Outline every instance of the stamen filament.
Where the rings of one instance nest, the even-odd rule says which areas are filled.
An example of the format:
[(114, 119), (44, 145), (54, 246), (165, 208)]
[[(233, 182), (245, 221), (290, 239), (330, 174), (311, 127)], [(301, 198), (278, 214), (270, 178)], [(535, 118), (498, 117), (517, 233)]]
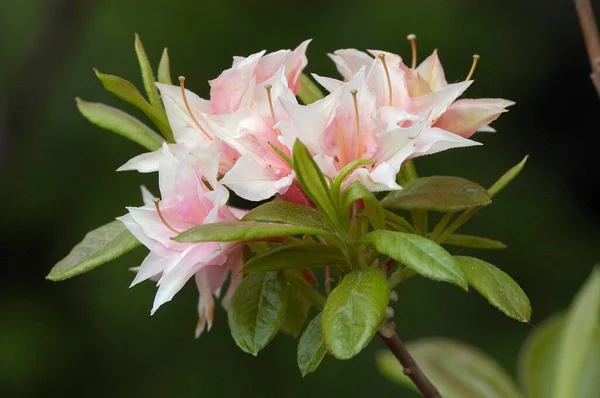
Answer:
[(380, 53), (379, 58), (382, 63), (386, 76), (388, 86), (388, 90), (389, 104), (391, 107), (393, 99), (393, 95), (391, 79), (389, 71), (386, 60), (385, 59), (385, 55)]
[(185, 78), (184, 76), (180, 76), (179, 78), (182, 95), (185, 106), (188, 113), (192, 120), (205, 136), (207, 139), (212, 141), (213, 139), (200, 124), (195, 117), (188, 102), (187, 97), (185, 92), (185, 88), (184, 84)]
[(160, 208), (160, 199), (155, 199), (154, 202), (159, 218), (168, 229), (177, 234), (180, 234), (181, 232), (174, 228), (168, 223), (164, 217)]
[(471, 80), (472, 77), (476, 68), (478, 61), (480, 58), (481, 57), (477, 54), (474, 54), (473, 56), (473, 60), (471, 68), (465, 80), (466, 81)]
[(267, 93), (269, 106), (271, 115), (273, 121), (273, 125), (277, 124), (276, 120), (274, 108), (272, 100), (272, 93), (271, 95), (272, 85), (270, 84), (265, 85), (265, 87)]
[(406, 39), (410, 41), (410, 42), (412, 54), (412, 58), (411, 69), (416, 69), (417, 59), (417, 54), (416, 35), (414, 34), (409, 34)]
[(356, 153), (355, 159), (358, 159), (362, 152), (362, 148), (360, 137), (360, 122), (359, 111), (357, 99), (358, 90), (354, 89), (350, 91), (353, 97), (354, 109), (355, 111), (356, 129), (355, 143)]

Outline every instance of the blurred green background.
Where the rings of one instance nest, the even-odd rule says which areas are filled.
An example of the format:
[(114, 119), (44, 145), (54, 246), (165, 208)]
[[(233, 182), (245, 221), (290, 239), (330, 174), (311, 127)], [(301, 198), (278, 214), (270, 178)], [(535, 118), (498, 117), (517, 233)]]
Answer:
[(126, 77), (141, 86), (133, 44), (134, 31), (140, 34), (150, 58), (156, 63), (164, 46), (169, 46), (174, 76), (185, 74), (187, 87), (206, 97), (209, 80), (230, 65), (232, 55), (246, 55), (264, 49), (293, 48), (305, 38), (315, 38), (309, 48), (308, 72), (336, 75), (325, 53), (344, 47), (383, 49), (409, 56), (406, 34), (417, 33), (420, 59), (438, 47), (449, 82), (464, 79), (475, 51), (482, 56), (469, 97), (505, 97), (518, 103), (494, 124), (500, 133), (475, 136), (486, 145), (448, 152), (416, 162), (421, 174), (456, 174), (487, 185), (526, 154), (532, 154), (524, 173), (494, 200), (494, 205), (481, 212), (464, 231), (503, 240), (510, 246), (506, 251), (470, 251), (510, 273), (530, 296), (534, 311), (531, 324), (522, 324), (505, 317), (474, 292), (467, 294), (450, 285), (414, 278), (400, 287), (395, 319), (404, 341), (427, 336), (446, 336), (466, 341), (492, 354), (514, 376), (517, 353), (526, 335), (548, 315), (565, 307), (599, 258), (600, 206), (596, 194), (600, 169), (594, 141), (600, 120), (599, 102), (588, 77), (588, 62), (571, 0), (437, 1), (323, 1), (43, 0), (2, 0), (0, 12), (0, 397), (43, 397), (47, 396), (124, 397), (285, 397), (413, 396), (376, 374), (373, 353), (382, 347), (377, 340), (354, 360), (344, 362), (326, 358), (317, 372), (302, 379), (295, 363), (295, 341), (281, 334), (255, 359), (236, 348), (230, 336), (223, 311), (218, 312), (214, 329), (194, 341), (197, 292), (190, 285), (153, 317), (148, 316), (156, 288), (149, 282), (128, 290), (133, 275), (127, 268), (138, 265), (145, 254), (143, 248), (88, 274), (58, 284), (43, 279), (49, 270), (87, 231), (125, 213), (124, 206), (140, 204), (139, 184), (156, 187), (155, 176), (113, 172), (142, 148), (87, 123), (75, 108), (74, 96), (131, 109), (103, 90), (91, 68)]

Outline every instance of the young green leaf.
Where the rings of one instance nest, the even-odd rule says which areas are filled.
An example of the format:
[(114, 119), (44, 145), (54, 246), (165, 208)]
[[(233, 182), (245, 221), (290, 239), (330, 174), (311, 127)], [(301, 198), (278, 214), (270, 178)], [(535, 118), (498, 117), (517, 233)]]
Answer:
[[(439, 338), (432, 338), (410, 343), (406, 346), (413, 357), (431, 381), (439, 390), (441, 396), (448, 398), (521, 398), (522, 394), (518, 390), (510, 377), (495, 360), (485, 353), (473, 347), (447, 339)], [(404, 374), (402, 367), (390, 351), (378, 353), (376, 360), (378, 371), (392, 381), (409, 388), (415, 389), (414, 383)]]
[(455, 257), (467, 278), (470, 286), (472, 286), (494, 306), (508, 316), (522, 322), (528, 322), (531, 316), (531, 306), (528, 298), (525, 293), (520, 287), (509, 275), (492, 265), (482, 260), (476, 258), (463, 256), (457, 256)]
[(413, 160), (409, 160), (403, 164), (397, 176), (397, 180), (400, 185), (403, 186), (412, 181), (417, 180), (418, 176), (415, 165)]
[(279, 246), (272, 250), (257, 255), (247, 262), (243, 269), (243, 272), (250, 273), (288, 269), (296, 269), (332, 266), (336, 268), (344, 268), (348, 267), (347, 260), (344, 255), (337, 246), (320, 243), (308, 242), (296, 243), (283, 246)]
[(319, 88), (306, 74), (301, 74), (301, 88), (298, 94), (300, 101), (305, 105), (310, 104), (320, 99), (325, 98), (322, 92)]
[(331, 293), (327, 299), (323, 312), (322, 321), (322, 331), (326, 345), (336, 358), (343, 359), (349, 359), (358, 354), (370, 341), (378, 329), (387, 305), (389, 294), (389, 290), (387, 282), (381, 271), (375, 267), (371, 267), (355, 271), (346, 275), (341, 282)]
[(486, 189), (475, 183), (459, 177), (439, 176), (433, 176), (416, 179), (406, 184), (402, 190), (392, 192), (385, 197), (381, 202), (384, 207), (389, 208), (415, 210), (431, 210), (443, 212), (452, 212), (469, 209), (475, 207), (485, 206), (491, 203), (490, 197)]
[(244, 351), (256, 356), (260, 350), (266, 346), (278, 332), (283, 322), (286, 313), (288, 293), (288, 284), (282, 273), (270, 272), (269, 273), (253, 274), (245, 277), (237, 288), (232, 298), (228, 314), (229, 327), (233, 338), (238, 346)]
[(243, 217), (243, 221), (255, 221), (276, 222), (329, 230), (328, 221), (326, 217), (320, 212), (307, 206), (304, 206), (278, 199), (272, 201), (259, 206), (253, 209)]
[(488, 190), (489, 196), (493, 197), (497, 194), (515, 178), (521, 171), (524, 167), (529, 155), (526, 155), (519, 163), (510, 169), (495, 182)]
[(75, 246), (67, 256), (54, 266), (46, 278), (55, 281), (61, 281), (89, 271), (100, 265), (119, 257), (125, 253), (140, 245), (140, 243), (129, 231), (122, 222), (116, 220), (89, 232), (80, 243)]
[(344, 214), (349, 214), (353, 204), (358, 200), (362, 200), (364, 204), (368, 217), (374, 229), (385, 229), (385, 222), (383, 208), (373, 193), (371, 192), (359, 182), (354, 182), (344, 191), (342, 199)]
[(456, 260), (444, 249), (434, 242), (428, 239), (417, 235), (398, 232), (386, 231), (373, 231), (363, 238), (364, 243), (373, 245), (379, 253), (384, 254), (395, 259), (400, 263), (405, 265), (409, 268), (426, 277), (436, 280), (450, 282), (466, 290), (468, 287), (467, 278)]
[(403, 217), (396, 214), (390, 211), (391, 210), (384, 209), (384, 217), (386, 225), (390, 226), (394, 230), (400, 232), (416, 233), (413, 226)]
[(288, 295), (288, 299), (286, 313), (281, 329), (282, 331), (291, 335), (296, 338), (301, 334), (303, 327), (308, 315), (311, 305), (304, 295), (296, 290), (291, 286)]
[(338, 174), (334, 180), (331, 191), (334, 195), (338, 195), (341, 187), (345, 179), (353, 170), (362, 165), (374, 164), (374, 161), (370, 159), (360, 159), (352, 162), (345, 166)]
[(308, 325), (306, 329), (300, 338), (297, 350), (297, 362), (303, 377), (309, 373), (314, 372), (320, 364), (327, 352), (327, 348), (323, 339), (321, 318), (323, 313), (319, 313)]
[(82, 115), (90, 122), (100, 127), (123, 136), (139, 144), (150, 151), (155, 151), (161, 147), (164, 139), (149, 127), (137, 119), (130, 115), (115, 108), (99, 103), (93, 103), (84, 101), (76, 97), (77, 107)]
[(154, 107), (148, 102), (134, 85), (130, 82), (117, 76), (105, 74), (95, 70), (97, 76), (103, 85), (105, 89), (125, 101), (138, 108), (151, 119), (167, 139), (168, 141), (173, 142), (173, 136), (165, 112), (160, 109)]
[(330, 190), (321, 171), (315, 162), (304, 144), (297, 140), (294, 145), (293, 150), (293, 158), (294, 168), (299, 182), (305, 192), (321, 211), (326, 214), (330, 221), (339, 226), (339, 217), (332, 199)]
[(135, 49), (141, 71), (143, 83), (149, 100), (151, 105), (159, 109), (163, 107), (158, 91), (155, 85), (155, 78), (149, 61), (142, 43), (137, 32), (135, 35)]
[(282, 223), (253, 221), (242, 221), (238, 222), (223, 222), (200, 225), (193, 227), (172, 239), (178, 242), (213, 242), (217, 241), (222, 242), (250, 240), (285, 236), (310, 234), (311, 235), (328, 236), (332, 233), (322, 229)]
[(503, 249), (507, 247), (503, 242), (482, 237), (467, 235), (455, 234), (451, 235), (445, 239), (444, 244), (465, 247), (471, 248), (488, 249)]
[(166, 47), (163, 51), (159, 64), (158, 70), (157, 74), (158, 82), (164, 84), (172, 85), (171, 73), (170, 68), (170, 59), (168, 54), (168, 50)]
[[(586, 391), (590, 389), (596, 392), (600, 390), (600, 367), (595, 367), (596, 377), (586, 381), (583, 376), (590, 369), (586, 369), (589, 355), (593, 355), (596, 359), (600, 358), (600, 344), (597, 344), (597, 339), (600, 332), (600, 267), (596, 267), (573, 301), (565, 318), (565, 325), (560, 338), (554, 394), (553, 398), (572, 397), (583, 397), (582, 390), (584, 381), (593, 383), (595, 388), (585, 387)], [(599, 365), (597, 359), (595, 366)]]

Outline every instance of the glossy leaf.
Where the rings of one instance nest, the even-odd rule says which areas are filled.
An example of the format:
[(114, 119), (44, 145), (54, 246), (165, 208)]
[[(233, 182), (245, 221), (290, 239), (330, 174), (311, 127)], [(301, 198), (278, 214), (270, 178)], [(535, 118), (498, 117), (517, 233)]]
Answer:
[(159, 83), (171, 85), (173, 84), (171, 76), (170, 65), (170, 60), (167, 49), (166, 47), (163, 51), (159, 64), (157, 75), (158, 81)]
[(123, 136), (139, 144), (150, 151), (154, 151), (160, 148), (164, 140), (161, 136), (143, 123), (132, 116), (115, 108), (99, 103), (95, 103), (87, 102), (77, 98), (76, 101), (78, 109), (85, 118), (92, 123), (100, 127)]
[(261, 205), (253, 209), (243, 217), (243, 221), (255, 221), (278, 222), (315, 228), (329, 229), (328, 222), (322, 213), (312, 208), (278, 199)]
[(332, 233), (328, 231), (315, 228), (296, 225), (270, 222), (250, 221), (241, 221), (239, 222), (223, 222), (200, 225), (193, 227), (172, 239), (178, 242), (211, 242), (218, 241), (222, 242), (252, 240), (265, 238), (308, 234), (326, 236)]
[[(440, 338), (431, 338), (407, 344), (408, 349), (425, 374), (438, 389), (441, 395), (446, 398), (521, 398), (522, 394), (518, 390), (509, 376), (494, 359), (485, 353), (473, 347), (452, 340)], [(376, 360), (377, 367), (382, 374), (392, 381), (414, 390), (417, 390), (413, 383), (403, 372), (402, 367), (392, 353), (385, 351), (378, 354)]]
[(255, 355), (270, 342), (280, 329), (286, 313), (288, 290), (288, 283), (281, 273), (270, 272), (270, 273), (253, 274), (245, 277), (237, 288), (232, 298), (228, 314), (229, 325), (232, 336), (236, 343), (243, 351)]
[(528, 159), (529, 155), (527, 155), (516, 165), (510, 169), (493, 184), (488, 190), (489, 196), (493, 197), (501, 191), (505, 187), (521, 172), (524, 167), (526, 162)]
[(306, 74), (301, 74), (301, 88), (299, 92), (298, 91), (298, 96), (301, 102), (306, 105), (310, 104), (324, 97), (323, 93), (319, 88)]
[[(600, 267), (596, 267), (573, 301), (565, 318), (565, 325), (560, 340), (560, 347), (558, 353), (556, 380), (553, 398), (569, 397), (584, 397), (581, 393), (582, 376), (586, 371), (589, 355), (600, 357), (599, 346), (596, 342), (600, 327)], [(596, 393), (600, 389), (600, 378), (596, 377), (595, 380), (589, 380), (594, 383)], [(595, 369), (597, 376), (600, 369)]]
[(303, 376), (316, 370), (327, 352), (327, 348), (323, 339), (321, 319), (323, 313), (319, 313), (308, 325), (306, 329), (300, 338), (297, 350), (297, 362)]
[(243, 269), (244, 272), (250, 273), (288, 269), (296, 269), (320, 267), (330, 266), (341, 267), (345, 267), (347, 263), (347, 259), (337, 246), (327, 244), (310, 242), (296, 243), (283, 246), (279, 246), (269, 251), (257, 255), (247, 262)]
[(290, 287), (287, 304), (286, 314), (282, 325), (281, 330), (297, 338), (301, 333), (311, 307), (311, 304), (302, 293), (296, 290), (292, 287)]
[(151, 65), (149, 61), (142, 43), (137, 32), (135, 35), (135, 49), (136, 53), (142, 76), (143, 83), (149, 100), (152, 106), (159, 108), (162, 108), (162, 102), (161, 102), (157, 87), (155, 85), (155, 80)]
[(366, 187), (359, 182), (356, 182), (352, 184), (344, 191), (342, 199), (344, 214), (349, 214), (353, 204), (358, 200), (362, 200), (364, 204), (367, 215), (374, 229), (385, 229), (385, 222), (383, 208), (373, 193), (369, 191)]
[(370, 267), (365, 269), (354, 271), (346, 275), (341, 282), (331, 293), (328, 297), (323, 311), (322, 322), (322, 331), (326, 345), (336, 358), (343, 359), (348, 359), (353, 357), (361, 351), (370, 341), (378, 329), (387, 305), (389, 294), (389, 290), (387, 282), (381, 271), (375, 267)]
[(468, 287), (467, 278), (456, 260), (444, 249), (436, 243), (426, 238), (413, 234), (399, 232), (385, 231), (373, 231), (365, 236), (363, 240), (366, 244), (370, 244), (374, 246), (378, 252), (393, 258), (402, 264), (422, 275), (431, 279), (448, 282), (452, 283), (466, 290)]
[(455, 234), (451, 235), (444, 240), (444, 244), (465, 247), (471, 248), (488, 249), (503, 249), (507, 247), (503, 242), (482, 237), (467, 235)]
[(384, 207), (391, 208), (414, 210), (431, 210), (443, 212), (453, 212), (487, 205), (491, 203), (490, 197), (486, 189), (475, 183), (459, 177), (439, 176), (433, 176), (416, 179), (406, 184), (402, 190), (393, 192), (387, 195), (381, 202)]
[(67, 256), (54, 266), (47, 277), (47, 279), (55, 281), (60, 281), (89, 271), (101, 265), (118, 257), (140, 245), (140, 243), (129, 231), (121, 221), (113, 221), (86, 234), (83, 240), (73, 248)]
[(476, 258), (463, 256), (457, 256), (455, 257), (466, 276), (469, 284), (472, 286), (494, 306), (508, 316), (522, 322), (528, 322), (531, 316), (531, 306), (528, 298), (525, 293), (520, 287), (509, 275), (492, 265), (482, 260)]

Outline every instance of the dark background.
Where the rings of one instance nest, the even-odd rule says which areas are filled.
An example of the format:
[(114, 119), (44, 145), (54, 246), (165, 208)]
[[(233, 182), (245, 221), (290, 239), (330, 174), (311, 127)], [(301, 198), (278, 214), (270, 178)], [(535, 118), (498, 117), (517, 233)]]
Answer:
[(475, 293), (466, 294), (453, 286), (415, 278), (400, 287), (395, 319), (401, 337), (408, 340), (426, 336), (447, 336), (466, 341), (492, 354), (514, 376), (518, 351), (526, 335), (548, 315), (565, 307), (599, 258), (598, 146), (600, 103), (588, 77), (589, 65), (571, 0), (435, 1), (266, 1), (2, 0), (0, 10), (0, 397), (86, 396), (203, 397), (412, 396), (407, 391), (386, 381), (373, 368), (373, 353), (381, 347), (377, 340), (354, 360), (344, 362), (326, 358), (318, 372), (302, 379), (295, 365), (295, 343), (291, 337), (279, 336), (255, 359), (236, 348), (229, 334), (224, 313), (219, 310), (213, 331), (194, 341), (197, 292), (189, 285), (153, 317), (148, 316), (155, 289), (151, 282), (128, 290), (133, 274), (126, 269), (138, 265), (145, 254), (143, 248), (85, 275), (58, 284), (43, 279), (49, 270), (87, 231), (125, 213), (124, 206), (140, 204), (139, 184), (156, 187), (155, 176), (113, 172), (129, 158), (143, 151), (137, 145), (89, 124), (75, 109), (74, 97), (109, 103), (130, 111), (130, 107), (103, 91), (91, 68), (126, 77), (141, 86), (133, 44), (134, 31), (140, 34), (152, 61), (157, 64), (163, 46), (169, 46), (173, 75), (186, 74), (188, 87), (206, 97), (208, 89), (206, 82), (231, 65), (231, 56), (294, 47), (306, 38), (315, 38), (309, 49), (309, 72), (335, 76), (335, 69), (324, 53), (346, 47), (383, 49), (409, 56), (406, 34), (417, 33), (421, 60), (437, 47), (450, 82), (464, 79), (475, 51), (482, 56), (469, 97), (505, 97), (518, 103), (494, 124), (500, 133), (476, 136), (485, 146), (451, 151), (417, 162), (421, 174), (456, 174), (488, 185), (526, 154), (532, 155), (522, 175), (495, 199), (494, 205), (479, 213), (465, 231), (506, 241), (510, 247), (503, 251), (468, 251), (497, 265), (515, 278), (529, 295), (534, 309), (531, 324), (522, 324), (507, 318)]

